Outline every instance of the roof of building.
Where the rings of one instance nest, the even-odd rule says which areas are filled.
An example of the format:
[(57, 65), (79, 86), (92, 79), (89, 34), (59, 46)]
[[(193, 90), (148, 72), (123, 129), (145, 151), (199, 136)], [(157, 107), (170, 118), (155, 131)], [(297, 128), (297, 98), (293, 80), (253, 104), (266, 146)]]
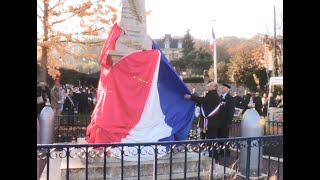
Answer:
[(180, 40), (182, 44), (183, 38), (177, 37), (172, 37), (171, 34), (165, 34), (164, 38), (158, 39), (154, 39), (155, 43), (156, 42), (160, 49), (162, 49), (166, 46), (164, 46), (166, 40), (169, 40), (170, 44), (170, 48), (178, 48), (178, 43)]

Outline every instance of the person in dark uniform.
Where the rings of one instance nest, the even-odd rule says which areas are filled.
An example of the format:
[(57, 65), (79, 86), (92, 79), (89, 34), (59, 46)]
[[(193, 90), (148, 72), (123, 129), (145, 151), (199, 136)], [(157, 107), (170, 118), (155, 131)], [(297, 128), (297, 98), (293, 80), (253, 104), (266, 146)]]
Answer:
[(249, 90), (245, 90), (245, 92), (241, 100), (241, 107), (243, 110), (241, 114), (243, 115), (247, 109), (249, 109), (248, 105), (250, 101), (251, 95), (250, 91)]
[(37, 114), (39, 118), (40, 113), (45, 106), (45, 104), (47, 101), (49, 97), (50, 92), (47, 91), (46, 88), (48, 85), (46, 83), (42, 82), (38, 82), (37, 85), (37, 97), (42, 97), (43, 102), (41, 102), (37, 103)]
[[(201, 107), (200, 109), (203, 121), (201, 122), (200, 123), (200, 128), (205, 135), (207, 139), (212, 139), (216, 138), (220, 136), (222, 132), (221, 129), (223, 123), (219, 117), (220, 105), (220, 99), (217, 90), (219, 85), (215, 82), (211, 82), (206, 86), (207, 90), (207, 91), (204, 97), (202, 97), (186, 94), (184, 96), (185, 99), (189, 99), (199, 104)], [(212, 152), (209, 151), (209, 156), (212, 157)]]
[[(220, 125), (221, 131), (220, 129), (221, 132), (218, 137), (219, 138), (229, 138), (229, 128), (231, 128), (232, 122), (234, 116), (235, 110), (235, 105), (234, 100), (232, 96), (229, 92), (231, 87), (227, 84), (226, 83), (222, 83), (221, 94), (220, 99), (221, 97), (220, 117), (221, 115), (221, 127)], [(229, 147), (226, 147), (227, 151), (226, 152), (227, 154), (225, 155), (229, 156), (230, 154), (230, 152)], [(223, 154), (222, 150), (221, 152), (220, 151), (221, 155)]]
[(254, 107), (255, 109), (259, 114), (261, 116), (263, 115), (262, 110), (263, 106), (262, 108), (262, 98), (260, 96), (259, 92), (257, 92), (256, 91), (255, 96), (253, 99)]
[(241, 103), (240, 105), (241, 101), (241, 96), (238, 95), (237, 92), (234, 92), (234, 96), (233, 96), (235, 104), (236, 109), (237, 108), (241, 108)]
[(75, 99), (73, 95), (73, 91), (70, 90), (68, 95), (67, 96), (64, 104), (68, 117), (68, 125), (72, 125), (74, 122), (74, 115), (75, 103)]

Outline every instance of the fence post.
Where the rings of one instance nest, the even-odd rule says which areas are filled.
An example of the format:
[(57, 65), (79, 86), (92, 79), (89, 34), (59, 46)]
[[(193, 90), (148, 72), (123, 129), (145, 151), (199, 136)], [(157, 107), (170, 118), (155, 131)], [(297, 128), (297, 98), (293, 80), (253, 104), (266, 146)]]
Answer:
[(54, 112), (50, 106), (51, 106), (49, 100), (47, 100), (46, 105), (42, 110), (40, 113), (39, 117), (40, 131), (40, 144), (53, 144), (54, 124)]
[[(259, 142), (255, 140), (251, 141), (245, 142), (242, 142), (240, 149), (240, 174), (248, 177), (248, 175), (251, 177), (259, 177), (262, 171), (261, 172), (262, 166), (262, 148), (263, 147), (259, 148)], [(258, 113), (255, 109), (252, 108), (247, 110), (246, 111), (243, 116), (241, 123), (241, 137), (258, 137), (263, 135), (262, 132), (262, 126), (260, 123), (260, 117)], [(260, 166), (257, 164), (260, 163)], [(260, 172), (259, 176), (258, 172)], [(260, 149), (260, 154), (259, 152)], [(260, 168), (259, 170), (257, 169)]]
[[(37, 117), (37, 144), (41, 143), (40, 142), (40, 130), (39, 121)], [(37, 180), (39, 180), (39, 163), (38, 154), (37, 157)]]

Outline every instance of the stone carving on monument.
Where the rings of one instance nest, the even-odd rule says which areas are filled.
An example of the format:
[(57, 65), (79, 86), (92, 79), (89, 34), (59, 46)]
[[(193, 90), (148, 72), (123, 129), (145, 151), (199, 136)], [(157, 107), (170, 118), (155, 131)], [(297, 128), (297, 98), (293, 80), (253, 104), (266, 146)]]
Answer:
[(120, 0), (119, 7), (117, 15), (117, 25), (121, 28), (122, 32), (118, 39), (116, 41), (115, 50), (111, 50), (107, 52), (112, 58), (113, 63), (117, 62), (119, 59), (128, 53), (138, 50), (145, 50), (152, 49), (152, 42), (147, 33), (146, 18), (145, 4), (144, 0)]

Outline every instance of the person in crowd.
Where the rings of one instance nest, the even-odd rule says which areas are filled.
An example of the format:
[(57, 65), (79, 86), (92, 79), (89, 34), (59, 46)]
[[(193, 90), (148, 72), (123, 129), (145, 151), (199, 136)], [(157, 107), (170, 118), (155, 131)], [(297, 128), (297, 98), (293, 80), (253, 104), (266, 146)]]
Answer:
[[(185, 94), (183, 98), (188, 99), (193, 101), (199, 104), (201, 108), (200, 113), (202, 117), (202, 121), (200, 121), (200, 128), (202, 136), (206, 137), (208, 139), (213, 139), (218, 137), (221, 132), (221, 128), (223, 123), (220, 118), (218, 114), (219, 114), (220, 104), (220, 99), (217, 90), (219, 85), (215, 82), (211, 82), (207, 84), (206, 89), (207, 91), (204, 97), (194, 96), (195, 95)], [(209, 156), (212, 157), (212, 151), (209, 151)]]
[(199, 93), (197, 92), (195, 87), (193, 87), (192, 90), (192, 95), (197, 96), (199, 96)]
[(241, 102), (241, 96), (238, 95), (237, 92), (234, 92), (234, 96), (233, 97), (236, 109), (237, 108), (241, 108), (240, 104)]
[(277, 107), (282, 108), (283, 108), (283, 95), (281, 93), (280, 98), (280, 100), (277, 106)]
[(276, 106), (279, 107), (280, 102), (281, 104), (282, 99), (280, 94), (278, 94), (275, 99), (276, 103)]
[(248, 105), (250, 101), (251, 97), (251, 91), (250, 93), (249, 89), (246, 89), (243, 96), (241, 100), (241, 108), (243, 109), (242, 114), (243, 115), (248, 108), (249, 110), (249, 106)]
[(65, 100), (64, 106), (68, 116), (68, 122), (69, 126), (71, 123), (72, 125), (74, 120), (74, 116), (75, 112), (74, 114), (75, 106), (75, 100), (73, 95), (73, 91), (70, 90)]
[(270, 100), (269, 107), (277, 107), (277, 105), (274, 97), (272, 91), (270, 94), (269, 92)]
[(40, 101), (37, 101), (37, 111), (38, 119), (40, 114), (40, 113), (43, 108), (44, 108), (46, 102), (47, 102), (49, 95), (48, 97), (48, 93), (46, 89), (47, 85), (46, 83), (42, 82), (38, 82), (37, 85), (37, 98), (40, 98)]
[(80, 114), (84, 114), (88, 113), (88, 105), (89, 107), (88, 98), (87, 92), (85, 87), (84, 86), (81, 90), (81, 93), (79, 99), (79, 107), (78, 111)]
[(268, 101), (267, 93), (264, 93), (262, 99), (261, 97), (262, 105), (262, 112), (264, 119), (267, 115), (267, 111)]
[(75, 87), (73, 90), (73, 95), (76, 102), (75, 103), (75, 110), (77, 114), (79, 111), (79, 106), (80, 108), (79, 104), (81, 93), (79, 89), (79, 87)]
[(51, 93), (51, 107), (53, 110), (55, 114), (55, 116), (61, 115), (61, 105), (60, 101), (62, 98), (61, 99), (60, 86), (61, 86), (60, 83), (56, 82), (51, 90), (50, 95)]
[(253, 99), (254, 107), (255, 109), (259, 114), (261, 116), (263, 115), (262, 110), (262, 100), (258, 91), (257, 93), (256, 91), (255, 96)]
[(59, 92), (60, 94), (61, 99), (59, 100), (60, 106), (60, 110), (58, 111), (63, 112), (64, 106), (63, 108), (66, 96), (66, 91), (65, 86), (60, 86)]
[[(221, 102), (220, 113), (221, 119), (220, 132), (217, 137), (220, 138), (229, 138), (229, 130), (232, 126), (232, 121), (234, 116), (235, 110), (235, 103), (233, 98), (231, 94), (230, 95), (230, 90), (231, 86), (225, 83), (222, 83), (221, 88), (221, 97), (220, 95)], [(228, 146), (226, 146), (226, 155), (229, 156), (230, 156), (230, 150)], [(223, 155), (224, 152), (220, 151), (220, 155)]]
[(88, 99), (88, 111), (90, 114), (93, 110), (94, 105), (93, 104), (94, 95), (91, 88), (90, 87), (87, 91)]

